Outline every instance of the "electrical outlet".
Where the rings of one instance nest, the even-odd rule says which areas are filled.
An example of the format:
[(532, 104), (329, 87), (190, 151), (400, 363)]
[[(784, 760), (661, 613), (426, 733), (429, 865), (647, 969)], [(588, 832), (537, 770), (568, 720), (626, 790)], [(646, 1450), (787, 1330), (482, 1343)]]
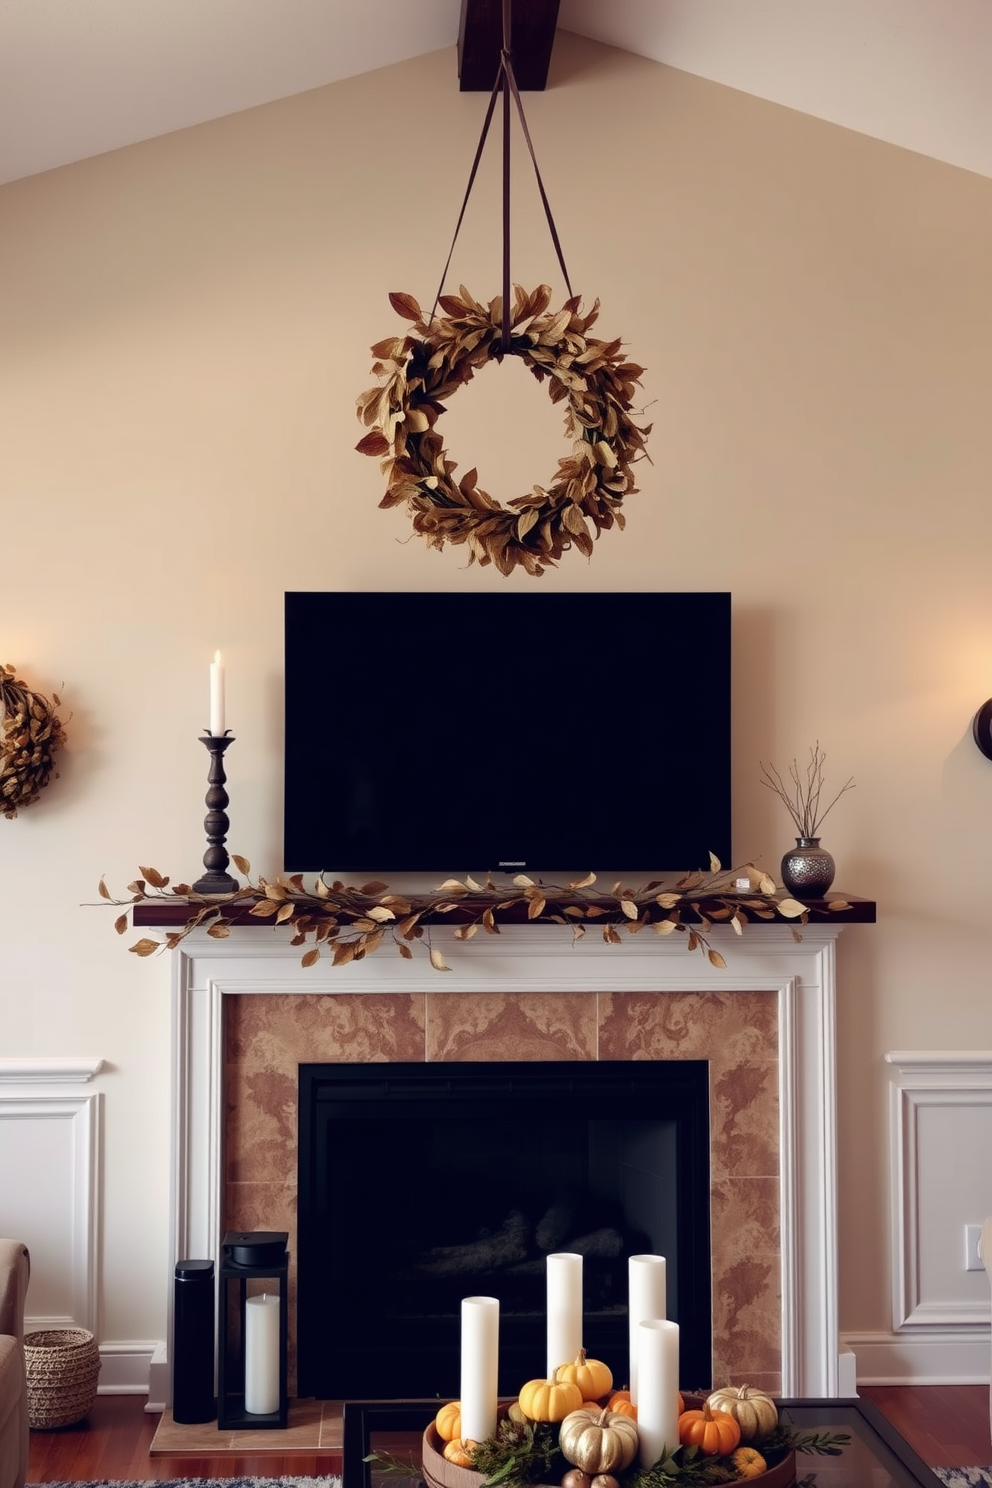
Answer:
[(984, 1263), (981, 1253), (980, 1242), (982, 1226), (977, 1224), (966, 1224), (965, 1229), (965, 1269), (969, 1271), (979, 1271), (984, 1269)]

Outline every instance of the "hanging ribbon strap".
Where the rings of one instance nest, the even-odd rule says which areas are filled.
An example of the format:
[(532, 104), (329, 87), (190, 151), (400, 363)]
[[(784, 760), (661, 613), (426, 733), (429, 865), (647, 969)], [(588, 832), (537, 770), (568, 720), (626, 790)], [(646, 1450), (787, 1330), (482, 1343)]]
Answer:
[(502, 225), (502, 295), (501, 348), (505, 352), (511, 348), (511, 246), (510, 223), (511, 190), (510, 109), (511, 94), (519, 119), (521, 128), (532, 162), (553, 245), (570, 299), (573, 293), (559, 237), (541, 175), (512, 66), (510, 0), (503, 0), (503, 42), (498, 69), (454, 233), (429, 319), (431, 324), (437, 310), (483, 152), (499, 94), (503, 96)]

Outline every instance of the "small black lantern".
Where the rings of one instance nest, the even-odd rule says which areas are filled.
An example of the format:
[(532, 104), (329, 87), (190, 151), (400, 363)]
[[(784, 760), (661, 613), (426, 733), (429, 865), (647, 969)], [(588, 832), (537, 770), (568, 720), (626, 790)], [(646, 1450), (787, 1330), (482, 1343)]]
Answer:
[(223, 1236), (219, 1271), (218, 1342), (218, 1429), (244, 1429), (285, 1428), (287, 1424), (287, 1352), (288, 1232), (229, 1232)]

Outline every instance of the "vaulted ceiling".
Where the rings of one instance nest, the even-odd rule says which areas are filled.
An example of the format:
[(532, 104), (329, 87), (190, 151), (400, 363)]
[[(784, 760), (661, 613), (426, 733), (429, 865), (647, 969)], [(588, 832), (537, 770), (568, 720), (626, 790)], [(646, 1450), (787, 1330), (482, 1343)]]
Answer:
[[(0, 4), (0, 184), (457, 43), (467, 86), (478, 86), (498, 44), (501, 0), (3, 0)], [(556, 9), (558, 26), (992, 177), (991, 0), (559, 0), (514, 0), (515, 71), (547, 50)], [(454, 59), (451, 86), (459, 86)]]

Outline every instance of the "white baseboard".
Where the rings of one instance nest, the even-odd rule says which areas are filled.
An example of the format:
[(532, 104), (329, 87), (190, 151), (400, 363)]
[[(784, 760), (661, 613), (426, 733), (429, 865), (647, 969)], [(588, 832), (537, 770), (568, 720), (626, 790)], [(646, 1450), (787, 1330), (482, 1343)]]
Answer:
[(852, 1352), (856, 1358), (856, 1376), (858, 1385), (910, 1385), (990, 1384), (990, 1330), (970, 1328), (966, 1331), (931, 1330), (924, 1336), (883, 1332), (841, 1335), (841, 1347)]
[(172, 1391), (171, 1371), (166, 1343), (164, 1341), (156, 1345), (149, 1367), (148, 1398), (145, 1408), (146, 1412), (162, 1412), (172, 1401)]
[(98, 1388), (98, 1394), (148, 1394), (152, 1361), (160, 1354), (164, 1356), (165, 1344), (158, 1341), (127, 1340), (100, 1342), (101, 1369)]

